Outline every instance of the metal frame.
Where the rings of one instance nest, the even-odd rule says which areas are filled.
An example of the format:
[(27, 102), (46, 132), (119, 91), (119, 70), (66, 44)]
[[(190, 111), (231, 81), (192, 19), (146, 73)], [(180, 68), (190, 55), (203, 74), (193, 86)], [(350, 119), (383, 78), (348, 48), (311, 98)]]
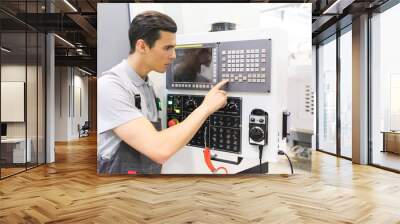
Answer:
[[(340, 61), (341, 63), (340, 52), (340, 37), (351, 30), (350, 28), (351, 24), (350, 23), (343, 27), (338, 25), (336, 26), (337, 30), (335, 33), (324, 39), (319, 42), (316, 48), (316, 91), (317, 95), (316, 100), (316, 124), (316, 150), (330, 155), (336, 156), (340, 158), (346, 159), (351, 161), (352, 158), (342, 155), (341, 150), (341, 114), (340, 116), (341, 109), (340, 105), (341, 101), (340, 87), (341, 81), (341, 66)], [(318, 51), (320, 43), (329, 42), (331, 41), (336, 41), (336, 153), (329, 152), (319, 148), (319, 99), (318, 95), (319, 91), (319, 55)]]

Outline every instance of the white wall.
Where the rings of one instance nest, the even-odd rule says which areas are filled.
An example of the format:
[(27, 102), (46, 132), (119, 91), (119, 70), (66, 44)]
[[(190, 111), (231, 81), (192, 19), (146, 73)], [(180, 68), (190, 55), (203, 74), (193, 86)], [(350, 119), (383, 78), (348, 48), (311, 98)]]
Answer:
[(88, 119), (88, 78), (81, 72), (75, 68), (69, 67), (56, 67), (55, 98), (55, 120), (56, 126), (55, 141), (67, 141), (79, 138), (78, 128), (78, 124), (83, 125)]
[[(129, 21), (129, 9), (127, 3), (98, 3), (97, 6), (98, 11), (97, 16), (97, 24), (103, 24), (97, 27), (97, 33), (101, 33), (103, 35), (97, 35), (97, 73), (100, 74), (118, 64), (123, 59), (127, 57), (129, 53), (130, 48), (128, 36)], [(101, 43), (108, 43), (106, 44), (99, 44)]]
[[(230, 22), (236, 24), (236, 29), (240, 30), (258, 28), (271, 28), (278, 27), (287, 31), (289, 38), (289, 43), (288, 48), (290, 54), (305, 51), (309, 51), (311, 44), (311, 3), (284, 3), (254, 3), (250, 4), (246, 3), (241, 4), (235, 3), (213, 3), (211, 7), (210, 4), (198, 3), (177, 3), (173, 4), (153, 3), (152, 4), (140, 3), (130, 4), (130, 19), (133, 19), (137, 14), (147, 10), (155, 10), (166, 14), (172, 17), (177, 24), (178, 28), (177, 34), (201, 33), (210, 31), (212, 23), (221, 22)], [(303, 32), (308, 29), (310, 32)]]
[[(7, 81), (14, 82), (14, 81), (21, 82), (25, 82), (26, 84), (25, 76), (27, 70), (28, 74), (36, 73), (36, 67), (30, 66), (25, 67), (25, 65), (11, 64), (7, 64), (9, 65), (2, 65), (1, 68), (1, 80), (3, 81)], [(25, 123), (27, 122), (7, 122), (7, 136), (10, 137), (25, 137)], [(29, 97), (36, 97), (36, 91), (33, 93), (27, 93), (28, 98)], [(32, 114), (28, 114), (28, 119), (29, 121), (33, 120), (33, 118), (29, 116)], [(10, 108), (0, 108), (3, 110), (7, 110)], [(29, 128), (33, 125), (29, 125), (28, 128)], [(28, 100), (28, 102), (32, 101), (33, 100)]]

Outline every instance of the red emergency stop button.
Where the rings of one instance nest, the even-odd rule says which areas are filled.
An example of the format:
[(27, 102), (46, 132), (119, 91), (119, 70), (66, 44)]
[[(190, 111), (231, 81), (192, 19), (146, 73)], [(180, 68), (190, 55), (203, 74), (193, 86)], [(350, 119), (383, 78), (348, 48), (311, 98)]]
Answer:
[(179, 123), (179, 120), (178, 120), (174, 118), (175, 119), (170, 119), (168, 122), (168, 127), (171, 127)]

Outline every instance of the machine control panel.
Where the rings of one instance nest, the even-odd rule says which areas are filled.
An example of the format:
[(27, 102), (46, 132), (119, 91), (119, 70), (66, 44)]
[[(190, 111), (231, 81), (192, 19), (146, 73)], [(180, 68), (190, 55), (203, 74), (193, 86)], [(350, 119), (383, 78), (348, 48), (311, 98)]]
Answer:
[(271, 60), (272, 56), (271, 49), (271, 39), (262, 39), (258, 40), (252, 40), (224, 42), (178, 46), (177, 49), (177, 58), (167, 71), (167, 89), (209, 89), (221, 80), (226, 79), (230, 81), (226, 88), (229, 91), (252, 92), (270, 92), (271, 86)]
[[(199, 130), (188, 144), (190, 146), (204, 148), (204, 136), (206, 136), (206, 145), (215, 150), (223, 151), (240, 154), (241, 152), (241, 139), (242, 103), (242, 99), (238, 97), (228, 97), (227, 101), (227, 105), (211, 115), (207, 119)], [(202, 103), (204, 96), (194, 95), (186, 95), (168, 94), (167, 99), (167, 126), (169, 127), (182, 121)]]

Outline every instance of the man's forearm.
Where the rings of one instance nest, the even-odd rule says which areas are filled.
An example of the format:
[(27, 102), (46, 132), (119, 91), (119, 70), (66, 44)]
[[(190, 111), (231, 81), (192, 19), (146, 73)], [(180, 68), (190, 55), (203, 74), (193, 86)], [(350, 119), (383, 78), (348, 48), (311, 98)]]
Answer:
[(200, 106), (195, 110), (182, 122), (169, 128), (163, 130), (158, 133), (158, 143), (160, 146), (160, 151), (167, 153), (163, 156), (166, 160), (170, 157), (177, 151), (187, 144), (193, 137), (197, 131), (202, 125), (208, 117), (210, 113), (205, 107)]

